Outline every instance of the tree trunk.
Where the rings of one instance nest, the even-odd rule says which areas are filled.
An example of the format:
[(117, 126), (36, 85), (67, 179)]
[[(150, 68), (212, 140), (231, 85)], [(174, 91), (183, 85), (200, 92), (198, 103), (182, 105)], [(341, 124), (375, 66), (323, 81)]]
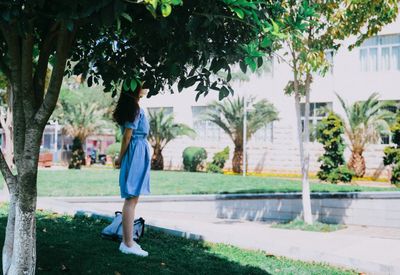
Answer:
[[(27, 134), (25, 140), (25, 148), (23, 157), (21, 162), (17, 163), (18, 175), (16, 178), (16, 190), (10, 190), (12, 195), (10, 207), (10, 213), (15, 215), (14, 219), (10, 218), (14, 223), (6, 226), (10, 228), (7, 238), (11, 238), (12, 233), (14, 233), (12, 246), (11, 242), (4, 248), (6, 253), (3, 252), (3, 261), (9, 265), (9, 270), (3, 269), (3, 274), (35, 274), (36, 258), (36, 222), (35, 215), (37, 195), (37, 171), (40, 147), (39, 146), (44, 127), (37, 126), (27, 130)], [(10, 251), (10, 247), (12, 247), (12, 256), (9, 259)], [(12, 225), (14, 228), (12, 231)]]
[[(37, 199), (32, 197), (28, 199), (30, 201), (22, 202), (20, 198), (17, 202), (15, 209), (15, 229), (12, 258), (11, 264), (9, 270), (4, 274), (35, 274), (36, 254), (36, 222), (35, 218), (36, 200)], [(27, 208), (24, 206), (30, 206)]]
[[(34, 21), (27, 22), (27, 30), (23, 36), (16, 31), (17, 27), (15, 22), (0, 24), (0, 29), (6, 41), (8, 51), (7, 56), (9, 60), (7, 78), (11, 84), (12, 98), (12, 110), (14, 155), (18, 176), (13, 174), (1, 151), (0, 154), (0, 166), (2, 174), (9, 186), (10, 181), (15, 182), (10, 189), (11, 199), (5, 242), (3, 249), (3, 274), (34, 274), (36, 263), (36, 222), (35, 218), (37, 187), (37, 170), (41, 140), (45, 126), (55, 107), (59, 94), (65, 69), (66, 62), (76, 31), (76, 25), (71, 33), (63, 23), (59, 26), (56, 37), (47, 37), (47, 32), (44, 32), (44, 46), (39, 44), (40, 52), (37, 66), (47, 69), (50, 55), (55, 47), (53, 70), (49, 86), (46, 92), (36, 84), (44, 83), (46, 70), (33, 70), (33, 51), (35, 42), (34, 35), (34, 25), (28, 25)], [(50, 46), (45, 48), (47, 41)]]
[(157, 145), (153, 147), (153, 155), (151, 161), (151, 166), (152, 170), (163, 170), (164, 168), (164, 161), (161, 147), (158, 145)]
[(232, 161), (232, 168), (234, 173), (242, 173), (243, 159), (243, 146), (235, 145), (234, 154)]
[(310, 188), (309, 179), (309, 164), (310, 156), (308, 148), (309, 138), (309, 116), (310, 104), (309, 100), (310, 92), (310, 86), (311, 76), (308, 74), (306, 78), (305, 88), (306, 92), (305, 114), (304, 125), (304, 137), (303, 139), (302, 126), (300, 107), (300, 98), (299, 87), (297, 78), (297, 74), (295, 74), (294, 86), (295, 88), (295, 106), (297, 122), (297, 133), (299, 145), (300, 159), (302, 178), (302, 202), (303, 210), (304, 222), (308, 224), (312, 224), (313, 222), (311, 204)]
[(364, 157), (362, 153), (363, 152), (356, 151), (352, 151), (352, 152), (348, 165), (349, 168), (354, 171), (356, 177), (362, 178), (365, 174), (366, 170), (366, 166)]

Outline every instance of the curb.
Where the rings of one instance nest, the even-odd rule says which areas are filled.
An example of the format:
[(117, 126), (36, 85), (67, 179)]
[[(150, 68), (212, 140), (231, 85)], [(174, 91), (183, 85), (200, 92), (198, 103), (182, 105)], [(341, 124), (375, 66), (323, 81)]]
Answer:
[[(301, 199), (303, 193), (297, 192), (293, 192), (291, 193), (263, 193), (225, 194), (192, 195), (156, 195), (142, 196), (140, 199), (141, 202), (163, 202), (186, 201), (205, 201), (228, 200), (240, 200), (247, 199), (245, 200), (260, 199)], [(314, 199), (386, 199), (400, 199), (400, 191), (394, 191), (392, 192), (330, 192), (332, 193), (324, 192), (315, 192), (311, 193), (311, 198)], [(117, 196), (105, 196), (103, 197), (43, 197), (70, 203), (102, 203), (121, 202), (124, 200)]]

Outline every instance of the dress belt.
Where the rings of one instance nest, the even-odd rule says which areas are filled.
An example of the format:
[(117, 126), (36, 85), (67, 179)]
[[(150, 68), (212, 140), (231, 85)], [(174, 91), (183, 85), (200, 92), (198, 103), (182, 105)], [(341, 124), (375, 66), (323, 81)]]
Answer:
[(147, 139), (147, 135), (145, 134), (134, 134), (132, 137), (132, 139)]

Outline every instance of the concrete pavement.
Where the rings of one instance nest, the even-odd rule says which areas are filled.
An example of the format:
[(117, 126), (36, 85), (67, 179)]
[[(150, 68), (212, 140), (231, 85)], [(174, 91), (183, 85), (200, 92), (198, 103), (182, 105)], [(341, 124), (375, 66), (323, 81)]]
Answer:
[[(151, 209), (146, 209), (144, 202), (137, 210), (137, 215), (145, 218), (147, 224), (157, 229), (176, 235), (194, 239), (229, 244), (248, 249), (262, 250), (267, 253), (307, 261), (317, 261), (352, 269), (370, 274), (400, 274), (400, 230), (392, 228), (350, 226), (342, 230), (328, 233), (312, 232), (293, 230), (275, 229), (266, 223), (235, 220), (218, 219), (185, 213), (172, 213), (168, 214), (164, 211), (154, 211), (154, 204)], [(122, 207), (122, 200), (116, 197), (104, 198), (38, 198), (38, 208), (46, 209), (61, 213), (75, 214), (81, 212), (110, 216)]]

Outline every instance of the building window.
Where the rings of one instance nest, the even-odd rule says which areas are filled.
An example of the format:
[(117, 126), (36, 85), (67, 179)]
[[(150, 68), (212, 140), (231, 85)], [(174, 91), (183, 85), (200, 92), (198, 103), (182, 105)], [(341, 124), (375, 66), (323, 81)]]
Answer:
[[(392, 142), (392, 137), (391, 133), (381, 133), (380, 136), (380, 143), (383, 144), (391, 144)], [(398, 101), (392, 101), (390, 102), (395, 102), (394, 106), (390, 106), (385, 109), (392, 112), (395, 114), (397, 114), (397, 112), (400, 112), (400, 100), (396, 100)]]
[(207, 106), (192, 106), (193, 127), (197, 134), (197, 139), (199, 140), (210, 141), (219, 141), (221, 137), (222, 133), (222, 131), (219, 126), (218, 126), (210, 121), (204, 119), (204, 116), (206, 112), (209, 107)]
[(252, 138), (255, 142), (259, 143), (270, 142), (272, 143), (274, 138), (273, 133), (273, 122), (271, 122), (264, 126), (255, 133)]
[(150, 114), (154, 114), (163, 110), (164, 114), (167, 115), (173, 114), (173, 107), (148, 107), (147, 110), (148, 108), (148, 113)]
[(361, 71), (365, 72), (384, 71), (400, 71), (400, 34), (396, 34), (394, 35), (384, 35), (372, 37), (368, 39), (360, 46), (359, 55)]
[[(320, 102), (316, 103), (310, 103), (309, 122), (310, 141), (313, 142), (316, 140), (316, 128), (318, 124), (327, 114), (327, 110), (331, 110), (332, 108), (332, 103), (330, 102)], [(301, 113), (302, 127), (304, 133), (305, 112), (305, 103), (301, 103), (300, 107)]]

